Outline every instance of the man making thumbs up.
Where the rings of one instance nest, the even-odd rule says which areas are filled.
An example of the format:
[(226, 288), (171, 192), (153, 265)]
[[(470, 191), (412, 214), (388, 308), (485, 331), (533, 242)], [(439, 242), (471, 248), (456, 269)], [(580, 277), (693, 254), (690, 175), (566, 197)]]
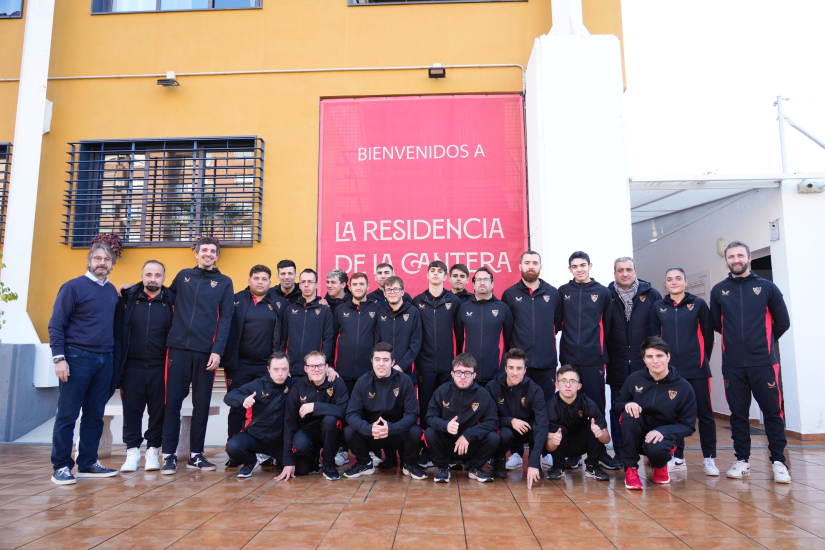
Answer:
[(370, 455), (371, 450), (385, 449), (394, 456), (396, 451), (403, 451), (403, 473), (417, 479), (426, 479), (426, 472), (416, 463), (422, 447), (422, 429), (417, 423), (419, 415), (417, 398), (412, 380), (400, 368), (395, 366), (392, 345), (380, 341), (372, 350), (372, 370), (363, 375), (356, 381), (351, 393), (346, 415), (347, 425), (344, 431), (346, 443), (356, 458), (356, 464), (343, 474), (347, 479), (375, 473)]
[(588, 457), (585, 461), (587, 475), (604, 482), (610, 478), (599, 466), (600, 458), (605, 451), (605, 444), (611, 441), (604, 417), (599, 408), (590, 398), (580, 392), (582, 386), (578, 370), (573, 365), (564, 365), (558, 371), (556, 385), (559, 391), (548, 402), (549, 422), (549, 433), (547, 437), (546, 449), (552, 454), (554, 464), (548, 475), (549, 480), (560, 479), (564, 474), (564, 456), (579, 456), (586, 452)]

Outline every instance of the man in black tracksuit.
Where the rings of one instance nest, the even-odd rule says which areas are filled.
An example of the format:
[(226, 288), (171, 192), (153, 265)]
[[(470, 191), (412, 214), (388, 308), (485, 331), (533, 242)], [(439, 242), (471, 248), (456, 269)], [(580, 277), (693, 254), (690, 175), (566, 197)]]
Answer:
[[(613, 301), (611, 329), (606, 333), (606, 347), (609, 359), (606, 369), (607, 373), (607, 383), (611, 388), (611, 404), (619, 392), (627, 376), (631, 373), (646, 368), (641, 353), (641, 344), (648, 336), (657, 335), (654, 320), (655, 302), (661, 299), (660, 293), (648, 282), (638, 279), (634, 259), (627, 257), (621, 257), (614, 261), (614, 281), (608, 285)], [(613, 432), (614, 449), (621, 447), (621, 440), (618, 417), (611, 414), (610, 419)], [(604, 463), (607, 468), (618, 470), (622, 465), (616, 458)]]
[(215, 466), (202, 457), (214, 378), (227, 341), (234, 311), (233, 288), (232, 280), (214, 267), (220, 252), (218, 239), (203, 237), (196, 242), (195, 251), (199, 266), (180, 271), (169, 288), (176, 294), (175, 313), (171, 329), (167, 339), (168, 351), (166, 370), (166, 405), (163, 430), (163, 451), (165, 460), (161, 474), (175, 474), (177, 466), (176, 454), (180, 431), (180, 414), (183, 401), (192, 385), (193, 414), (191, 423), (190, 454), (187, 468), (215, 470)]
[(494, 477), (483, 469), (484, 465), (493, 455), (500, 444), (498, 414), (495, 403), (487, 390), (474, 382), (476, 363), (471, 355), (463, 353), (456, 356), (452, 362), (452, 380), (439, 387), (432, 397), (427, 410), (428, 427), (425, 432), (425, 442), (432, 456), (432, 462), (438, 469), (435, 479), (436, 484), (450, 482), (450, 460), (461, 460), (469, 463), (469, 478), (482, 482), (492, 482)]
[[(376, 267), (375, 279), (378, 288), (368, 294), (366, 298), (382, 305), (388, 305), (388, 298), (384, 292), (385, 283), (390, 277), (394, 276), (394, 267), (388, 263), (381, 263)], [(409, 294), (405, 293), (402, 298), (403, 302), (412, 303), (412, 298)]]
[[(274, 351), (279, 351), (282, 316), (288, 305), (288, 301), (271, 290), (271, 271), (266, 266), (256, 265), (251, 269), (247, 288), (234, 295), (234, 313), (227, 344), (222, 360), (228, 392), (267, 375), (268, 360)], [(231, 408), (228, 417), (228, 440), (239, 433), (244, 425), (247, 409), (239, 405)]]
[(347, 389), (342, 379), (337, 377), (331, 382), (327, 379), (325, 355), (318, 351), (312, 351), (304, 359), (306, 376), (300, 377), (290, 392), (287, 403), (284, 430), (284, 470), (283, 474), (287, 480), (292, 475), (304, 475), (318, 472), (318, 455), (320, 449), (323, 461), (322, 470), (326, 479), (333, 480), (341, 479), (335, 464), (335, 455), (338, 449), (338, 442), (348, 402)]
[(350, 395), (347, 411), (346, 441), (356, 458), (356, 464), (344, 473), (345, 477), (351, 478), (374, 473), (373, 463), (369, 451), (382, 449), (403, 452), (403, 473), (417, 479), (426, 479), (426, 473), (416, 462), (421, 451), (423, 431), (417, 423), (419, 415), (418, 404), (414, 385), (408, 376), (394, 368), (393, 351), (391, 344), (377, 343), (372, 352), (372, 370), (359, 378)]
[(476, 293), (472, 300), (463, 303), (456, 318), (458, 331), (464, 335), (464, 352), (471, 354), (478, 363), (477, 383), (484, 387), (503, 370), (506, 350), (510, 349), (513, 327), (513, 318), (509, 307), (493, 295), (493, 273), (486, 267), (480, 267), (473, 276)]
[(238, 475), (239, 479), (249, 477), (258, 465), (257, 453), (262, 453), (274, 458), (282, 465), (284, 457), (284, 432), (285, 410), (289, 392), (297, 379), (289, 376), (289, 363), (284, 353), (277, 351), (271, 357), (266, 375), (231, 390), (224, 396), (224, 403), (233, 408), (243, 408), (246, 412), (243, 427), (226, 445), (226, 451), (231, 460), (241, 466)]
[(500, 443), (495, 455), (493, 473), (495, 477), (507, 478), (505, 463), (506, 452), (515, 444), (522, 448), (525, 443), (529, 444), (530, 451), (527, 480), (529, 489), (541, 476), (541, 456), (547, 436), (549, 424), (547, 406), (543, 390), (526, 375), (526, 353), (518, 348), (512, 348), (505, 355), (505, 370), (486, 386), (497, 407)]
[[(437, 388), (449, 381), (452, 368), (452, 362), (457, 350), (463, 349), (463, 334), (459, 330), (455, 319), (461, 305), (460, 300), (443, 286), (447, 271), (446, 265), (440, 261), (434, 261), (429, 264), (427, 276), (430, 288), (414, 298), (413, 303), (420, 313), (422, 329), (422, 347), (415, 363), (418, 379), (418, 390), (420, 410), (425, 410)], [(428, 420), (422, 416), (421, 421), (422, 428), (426, 429)], [(427, 456), (422, 456), (421, 466), (426, 467), (430, 461), (424, 462)]]
[(333, 361), (333, 322), (331, 310), (328, 306), (320, 304), (320, 298), (316, 296), (317, 280), (317, 275), (312, 269), (306, 269), (301, 274), (301, 281), (300, 285), (302, 296), (296, 302), (289, 305), (283, 315), (280, 349), (285, 351), (290, 361), (292, 376), (304, 376), (303, 359), (310, 351), (319, 351), (325, 355), (329, 361)]
[(736, 462), (726, 475), (739, 478), (749, 473), (750, 438), (749, 411), (752, 393), (763, 414), (770, 455), (774, 468), (774, 481), (787, 483), (791, 481), (785, 463), (784, 451), (786, 443), (781, 374), (775, 348), (776, 342), (790, 327), (790, 318), (781, 292), (775, 284), (750, 272), (750, 251), (744, 243), (733, 241), (725, 250), (726, 260), (730, 273), (727, 278), (714, 286), (711, 293), (710, 308), (715, 330), (722, 335), (722, 367), (727, 401), (731, 411), (731, 424)]
[(280, 283), (272, 288), (275, 293), (289, 302), (294, 303), (300, 299), (302, 295), (301, 289), (296, 282), (297, 269), (294, 261), (288, 260), (282, 260), (277, 264), (278, 276)]
[(328, 305), (334, 314), (336, 307), (352, 299), (347, 283), (349, 278), (343, 270), (339, 269), (334, 269), (327, 274), (326, 284), (327, 288), (327, 293), (322, 301), (323, 305)]
[[(710, 359), (713, 348), (713, 335), (714, 331), (709, 308), (705, 301), (685, 291), (687, 282), (684, 271), (680, 268), (674, 268), (667, 271), (665, 284), (670, 293), (654, 304), (654, 322), (657, 334), (668, 343), (671, 349), (670, 367), (675, 367), (678, 373), (692, 385), (697, 402), (697, 411), (700, 439), (705, 465), (705, 472), (709, 475), (719, 475), (712, 459), (716, 456), (716, 428), (711, 399), (710, 384), (711, 373)], [(672, 469), (680, 469), (684, 464), (684, 439), (678, 439)]]
[(334, 367), (345, 383), (349, 393), (360, 378), (371, 370), (371, 358), (376, 336), (377, 311), (381, 308), (378, 303), (366, 299), (368, 284), (366, 273), (355, 273), (350, 280), (351, 299), (337, 308), (333, 316), (333, 331)]
[(468, 301), (472, 300), (475, 295), (466, 289), (466, 285), (469, 281), (469, 270), (465, 264), (454, 264), (450, 269), (450, 278), (451, 292), (458, 297), (462, 305)]
[(113, 381), (112, 390), (120, 387), (123, 407), (123, 440), (127, 447), (127, 462), (121, 471), (136, 471), (140, 455), (140, 448), (145, 436), (141, 432), (144, 409), (148, 409), (149, 418), (145, 438), (147, 443), (146, 470), (159, 470), (159, 450), (161, 446), (165, 395), (165, 365), (167, 346), (167, 336), (172, 325), (175, 296), (163, 283), (165, 279), (165, 267), (158, 261), (150, 261), (143, 265), (141, 282), (124, 292), (117, 305), (114, 323)]
[(696, 421), (696, 401), (691, 385), (673, 369), (669, 369), (670, 347), (658, 336), (650, 336), (642, 345), (642, 352), (647, 369), (631, 373), (620, 391), (619, 398), (613, 406), (613, 411), (620, 419), (622, 435), (621, 459), (625, 468), (625, 484), (628, 489), (639, 490), (643, 488), (637, 472), (640, 453), (647, 457), (653, 469), (652, 482), (663, 484), (669, 483), (668, 463), (676, 447), (676, 440), (692, 435)]
[(420, 351), (422, 343), (422, 334), (421, 317), (418, 308), (403, 300), (405, 294), (403, 279), (392, 275), (385, 282), (384, 292), (387, 296), (388, 304), (377, 311), (376, 335), (375, 342), (386, 342), (393, 346), (395, 363), (403, 372), (409, 376), (414, 385), (417, 381), (417, 377), (414, 371), (414, 362)]

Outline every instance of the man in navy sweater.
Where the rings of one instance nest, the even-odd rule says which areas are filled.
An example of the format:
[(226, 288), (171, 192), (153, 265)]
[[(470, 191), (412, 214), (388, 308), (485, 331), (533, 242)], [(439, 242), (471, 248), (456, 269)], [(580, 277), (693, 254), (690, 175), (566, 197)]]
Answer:
[(60, 381), (58, 403), (53, 433), (53, 448), (51, 457), (54, 473), (51, 480), (58, 485), (76, 484), (76, 480), (71, 471), (75, 464), (71, 456), (75, 423), (82, 410), (77, 462), (77, 477), (109, 477), (117, 475), (117, 471), (102, 466), (98, 459), (97, 451), (103, 428), (103, 414), (109, 396), (113, 369), (114, 319), (118, 296), (117, 291), (107, 278), (116, 261), (115, 253), (105, 244), (95, 243), (87, 254), (87, 271), (84, 275), (68, 281), (59, 290), (48, 327), (55, 372)]

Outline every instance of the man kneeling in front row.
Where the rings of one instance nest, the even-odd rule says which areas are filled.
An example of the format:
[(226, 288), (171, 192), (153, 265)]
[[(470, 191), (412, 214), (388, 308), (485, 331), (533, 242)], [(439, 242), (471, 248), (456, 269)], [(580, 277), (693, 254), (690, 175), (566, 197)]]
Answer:
[(545, 448), (552, 453), (553, 465), (548, 475), (548, 479), (555, 480), (560, 479), (564, 474), (564, 457), (579, 456), (586, 452), (588, 457), (585, 461), (587, 475), (601, 481), (609, 480), (609, 476), (599, 467), (600, 459), (605, 451), (605, 444), (611, 442), (605, 419), (595, 402), (580, 391), (582, 387), (579, 370), (573, 365), (564, 365), (558, 370), (556, 385), (558, 391), (550, 400), (548, 405), (549, 421), (549, 431)]
[(370, 450), (386, 449), (393, 455), (400, 450), (403, 456), (403, 473), (417, 479), (426, 479), (426, 472), (416, 463), (422, 447), (422, 429), (417, 423), (419, 415), (417, 396), (411, 378), (395, 365), (392, 345), (380, 341), (372, 350), (372, 371), (361, 376), (356, 382), (350, 396), (346, 418), (345, 438), (348, 446), (356, 457), (355, 465), (344, 473), (345, 477), (351, 478), (374, 473), (373, 462), (370, 456)]
[(226, 451), (230, 459), (241, 465), (238, 474), (238, 478), (248, 478), (259, 464), (257, 457), (258, 452), (276, 459), (278, 463), (283, 464), (284, 415), (289, 391), (297, 380), (289, 377), (290, 365), (286, 355), (282, 352), (276, 352), (269, 357), (268, 374), (231, 391), (225, 395), (224, 402), (231, 407), (244, 407), (247, 412), (247, 420), (243, 429), (232, 437), (226, 445)]
[(669, 483), (668, 463), (676, 447), (676, 441), (690, 436), (695, 430), (697, 412), (695, 396), (691, 385), (674, 370), (669, 368), (670, 349), (667, 343), (659, 337), (651, 336), (646, 338), (641, 347), (646, 369), (634, 372), (626, 380), (613, 407), (613, 413), (619, 416), (622, 440), (621, 447), (621, 459), (625, 468), (625, 484), (628, 489), (641, 490), (643, 486), (638, 475), (638, 464), (640, 453), (646, 456), (653, 468), (652, 482), (662, 484)]
[(425, 442), (431, 453), (433, 463), (438, 469), (435, 479), (435, 483), (448, 483), (450, 479), (450, 459), (469, 462), (470, 469), (469, 477), (480, 482), (493, 482), (493, 476), (482, 468), (499, 446), (500, 438), (496, 431), (499, 426), (496, 406), (489, 393), (475, 382), (477, 363), (470, 354), (461, 353), (452, 360), (452, 381), (442, 385), (435, 392), (429, 403), (426, 418), (428, 426), (425, 433)]

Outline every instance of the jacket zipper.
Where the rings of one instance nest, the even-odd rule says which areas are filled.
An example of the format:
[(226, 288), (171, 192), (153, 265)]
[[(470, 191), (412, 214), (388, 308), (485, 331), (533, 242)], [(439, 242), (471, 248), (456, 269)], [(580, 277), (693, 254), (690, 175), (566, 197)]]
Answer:
[(577, 345), (577, 364), (580, 364), (580, 347), (582, 335), (581, 319), (582, 301), (583, 289), (583, 285), (580, 285), (579, 290), (579, 296), (578, 319), (578, 324), (577, 328), (578, 332)]
[(200, 286), (203, 280), (203, 273), (201, 272), (195, 294), (192, 311), (190, 319), (190, 323), (188, 332), (187, 337), (187, 346), (188, 348), (191, 339), (192, 327), (194, 320), (198, 298)]
[(679, 348), (680, 350), (679, 344), (680, 334), (678, 330), (678, 312), (679, 308), (676, 306), (674, 306), (674, 318), (676, 339), (676, 357), (679, 359), (680, 355)]
[(745, 319), (744, 318), (744, 308), (742, 292), (742, 288), (745, 284), (739, 284), (740, 304), (740, 324), (742, 344), (742, 352), (743, 366), (747, 367), (746, 352), (744, 330)]
[(357, 369), (358, 357), (358, 346), (360, 338), (360, 325), (361, 315), (360, 304), (358, 308), (358, 313), (356, 329), (356, 339), (355, 354), (354, 359), (356, 368), (354, 374), (357, 380), (358, 377)]

